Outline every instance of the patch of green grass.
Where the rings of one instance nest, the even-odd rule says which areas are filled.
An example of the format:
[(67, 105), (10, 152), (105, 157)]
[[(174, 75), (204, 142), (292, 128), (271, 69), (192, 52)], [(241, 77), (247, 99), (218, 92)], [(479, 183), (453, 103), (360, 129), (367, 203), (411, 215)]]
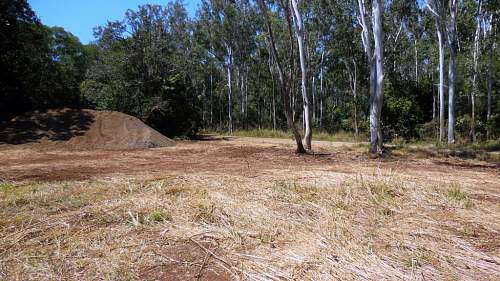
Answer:
[(398, 143), (398, 142), (387, 145), (395, 155), (405, 155), (412, 154), (418, 157), (424, 158), (427, 157), (454, 157), (464, 159), (475, 159), (490, 162), (500, 161), (500, 154), (491, 153), (500, 151), (500, 140), (490, 141), (472, 144), (468, 143), (458, 143), (453, 145), (449, 145), (441, 143), (417, 142), (407, 143)]
[(34, 184), (19, 184), (4, 182), (0, 183), (0, 208), (7, 207), (19, 208), (30, 204), (35, 194), (38, 190), (38, 186)]
[(280, 230), (276, 229), (272, 229), (274, 230), (261, 230), (258, 235), (257, 238), (262, 244), (272, 244), (278, 239), (281, 234)]
[(16, 187), (17, 186), (13, 183), (5, 181), (0, 181), (0, 192), (7, 193), (13, 191)]
[(145, 211), (135, 213), (129, 211), (128, 216), (129, 214), (129, 218), (125, 221), (127, 225), (138, 227), (136, 226), (151, 224), (161, 223), (166, 221), (170, 221), (172, 220), (172, 216), (168, 213), (163, 210), (156, 209), (149, 212), (143, 212)]
[(155, 210), (153, 211), (147, 215), (147, 222), (152, 223), (159, 223), (172, 220), (172, 216), (168, 213), (165, 212), (161, 210)]
[(467, 194), (462, 191), (458, 185), (453, 185), (447, 190), (446, 195), (446, 197), (451, 200), (458, 203), (467, 209), (474, 207), (474, 204), (470, 198), (468, 198)]
[(433, 263), (432, 262), (435, 258), (432, 252), (425, 250), (417, 250), (409, 253), (409, 256), (403, 259), (403, 263), (406, 267), (411, 268), (419, 268), (425, 265), (429, 264)]

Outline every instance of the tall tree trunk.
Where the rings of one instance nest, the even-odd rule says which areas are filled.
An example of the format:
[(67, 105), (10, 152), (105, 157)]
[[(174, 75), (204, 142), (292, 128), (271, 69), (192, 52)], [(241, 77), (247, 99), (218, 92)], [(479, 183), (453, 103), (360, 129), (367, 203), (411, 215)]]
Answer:
[(273, 130), (276, 130), (276, 107), (275, 88), (275, 82), (274, 73), (272, 67), (272, 56), (269, 56), (269, 61), (268, 65), (271, 77), (272, 83), (272, 114)]
[(233, 126), (232, 105), (232, 68), (232, 50), (229, 46), (228, 48), (229, 62), (227, 67), (228, 83), (228, 110), (229, 128), (229, 132), (231, 136), (233, 133)]
[(315, 95), (315, 86), (316, 80), (315, 82), (315, 78), (313, 75), (312, 80), (311, 92), (312, 100), (312, 123), (314, 124), (316, 120), (316, 113), (317, 103)]
[(426, 5), (433, 15), (435, 20), (436, 32), (438, 39), (439, 61), (439, 84), (438, 88), (439, 102), (439, 142), (443, 142), (445, 135), (445, 97), (444, 93), (445, 59), (445, 39), (443, 38), (444, 34), (445, 25), (445, 16), (444, 5), (443, 1), (437, 0), (432, 0), (432, 6), (427, 1)]
[(244, 88), (245, 94), (245, 118), (246, 126), (248, 126), (247, 118), (248, 116), (248, 81), (249, 71), (249, 67), (250, 66), (246, 65), (245, 80), (245, 90)]
[[(365, 19), (366, 9), (365, 0), (358, 0), (360, 16), (359, 20), (362, 27), (362, 32), (361, 37), (370, 70), (369, 84), (370, 106), (370, 152), (373, 156), (377, 154), (379, 141), (381, 142), (381, 135), (377, 117), (378, 108), (376, 104), (377, 100), (377, 79), (376, 81), (377, 75), (376, 53), (373, 53), (371, 48), (370, 31)], [(373, 11), (373, 30), (375, 33), (375, 11)], [(374, 7), (378, 5), (378, 0), (374, 0), (372, 4)], [(380, 49), (380, 40), (383, 38), (380, 38), (378, 45)], [(381, 19), (379, 14), (379, 18), (378, 23)], [(382, 33), (379, 27), (378, 30)]]
[(213, 126), (213, 79), (212, 70), (210, 73), (210, 126)]
[(304, 123), (305, 129), (304, 138), (305, 148), (310, 150), (312, 147), (312, 140), (311, 107), (307, 90), (307, 73), (305, 53), (304, 44), (304, 27), (301, 14), (299, 10), (298, 4), (298, 0), (291, 0), (292, 4), (296, 27), (296, 34), (299, 52), (300, 65), (301, 71), (301, 89), (303, 100), (303, 109)]
[(374, 0), (372, 3), (373, 29), (373, 33), (375, 46), (374, 52), (376, 72), (376, 80), (374, 95), (372, 99), (372, 106), (370, 112), (370, 137), (371, 149), (370, 151), (372, 155), (382, 153), (382, 145), (383, 141), (382, 137), (380, 121), (380, 117), (383, 104), (384, 69), (383, 66), (384, 55), (382, 22), (382, 10), (383, 8), (381, 0)]
[(449, 103), (448, 104), (448, 144), (455, 144), (455, 134), (454, 136), (455, 129), (455, 112), (454, 108), (455, 102), (456, 80), (456, 67), (457, 45), (456, 22), (457, 4), (457, 0), (450, 0), (450, 21), (448, 29), (448, 43), (450, 51), (449, 67), (448, 72), (449, 79), (448, 84)]
[(357, 69), (356, 62), (353, 58), (354, 73), (353, 86), (353, 93), (354, 103), (353, 101), (354, 107), (354, 122), (355, 136), (357, 140), (357, 138), (359, 134), (358, 124), (357, 109), (357, 103), (358, 105), (357, 96)]
[(445, 54), (443, 38), (443, 29), (440, 23), (436, 24), (438, 40), (439, 56), (439, 86), (438, 90), (439, 94), (439, 142), (443, 142), (445, 135), (445, 96), (444, 91), (445, 59)]
[(415, 60), (415, 81), (418, 85), (418, 53), (417, 44), (417, 40), (415, 37), (414, 44)]
[(475, 124), (475, 97), (477, 90), (477, 78), (478, 68), (479, 50), (479, 46), (481, 27), (481, 14), (482, 4), (481, 0), (479, 0), (479, 4), (477, 18), (476, 16), (477, 23), (474, 40), (473, 57), (472, 81), (472, 87), (470, 95), (471, 101), (471, 115), (470, 136), (473, 143), (477, 142), (476, 141)]
[(322, 130), (323, 112), (323, 101), (324, 93), (323, 82), (324, 70), (323, 66), (324, 58), (324, 50), (322, 53), (320, 67), (320, 115), (319, 126)]
[(493, 45), (490, 50), (489, 58), (488, 62), (487, 85), (487, 91), (486, 112), (487, 127), (486, 135), (487, 139), (490, 139), (490, 123), (491, 115), (492, 95), (492, 88), (493, 84), (492, 71), (492, 67), (493, 53), (495, 45), (493, 42)]
[[(291, 86), (287, 86), (287, 81), (284, 76), (284, 74), (276, 48), (274, 40), (273, 32), (267, 10), (267, 7), (263, 0), (257, 0), (258, 3), (265, 17), (266, 24), (270, 43), (270, 49), (276, 63), (278, 71), (278, 79), (280, 91), (282, 95), (288, 127), (291, 129), (296, 143), (296, 153), (305, 153), (306, 151), (302, 143), (302, 140), (299, 132), (293, 120), (291, 115), (290, 100), (290, 92)], [(292, 57), (289, 61), (293, 61)]]

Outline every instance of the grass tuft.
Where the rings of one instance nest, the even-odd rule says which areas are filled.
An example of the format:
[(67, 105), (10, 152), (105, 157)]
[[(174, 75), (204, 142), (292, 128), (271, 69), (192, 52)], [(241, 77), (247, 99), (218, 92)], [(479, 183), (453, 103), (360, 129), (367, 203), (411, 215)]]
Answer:
[(467, 194), (462, 191), (458, 185), (454, 184), (447, 190), (447, 191), (446, 195), (448, 199), (460, 204), (463, 207), (467, 209), (471, 208), (475, 206), (471, 199), (467, 196)]

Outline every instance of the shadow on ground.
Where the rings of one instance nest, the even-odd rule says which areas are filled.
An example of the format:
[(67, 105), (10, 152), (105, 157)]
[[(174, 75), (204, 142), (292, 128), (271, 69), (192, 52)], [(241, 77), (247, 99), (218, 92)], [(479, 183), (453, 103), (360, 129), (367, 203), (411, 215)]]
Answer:
[(22, 115), (0, 125), (0, 144), (15, 144), (13, 145), (39, 142), (44, 139), (54, 141), (65, 141), (77, 136), (83, 135), (94, 121), (94, 116), (87, 112), (79, 110), (68, 109), (60, 110), (36, 111)]

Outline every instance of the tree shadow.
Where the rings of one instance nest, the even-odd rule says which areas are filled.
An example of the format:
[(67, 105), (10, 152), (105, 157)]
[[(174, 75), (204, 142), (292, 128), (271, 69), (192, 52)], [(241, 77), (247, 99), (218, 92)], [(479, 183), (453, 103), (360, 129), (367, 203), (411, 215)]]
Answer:
[(58, 110), (35, 111), (24, 115), (19, 116), (8, 122), (0, 124), (0, 144), (11, 144), (15, 145), (39, 142), (44, 139), (54, 141), (65, 141), (77, 136), (84, 135), (96, 118), (88, 111), (72, 109), (62, 109)]

